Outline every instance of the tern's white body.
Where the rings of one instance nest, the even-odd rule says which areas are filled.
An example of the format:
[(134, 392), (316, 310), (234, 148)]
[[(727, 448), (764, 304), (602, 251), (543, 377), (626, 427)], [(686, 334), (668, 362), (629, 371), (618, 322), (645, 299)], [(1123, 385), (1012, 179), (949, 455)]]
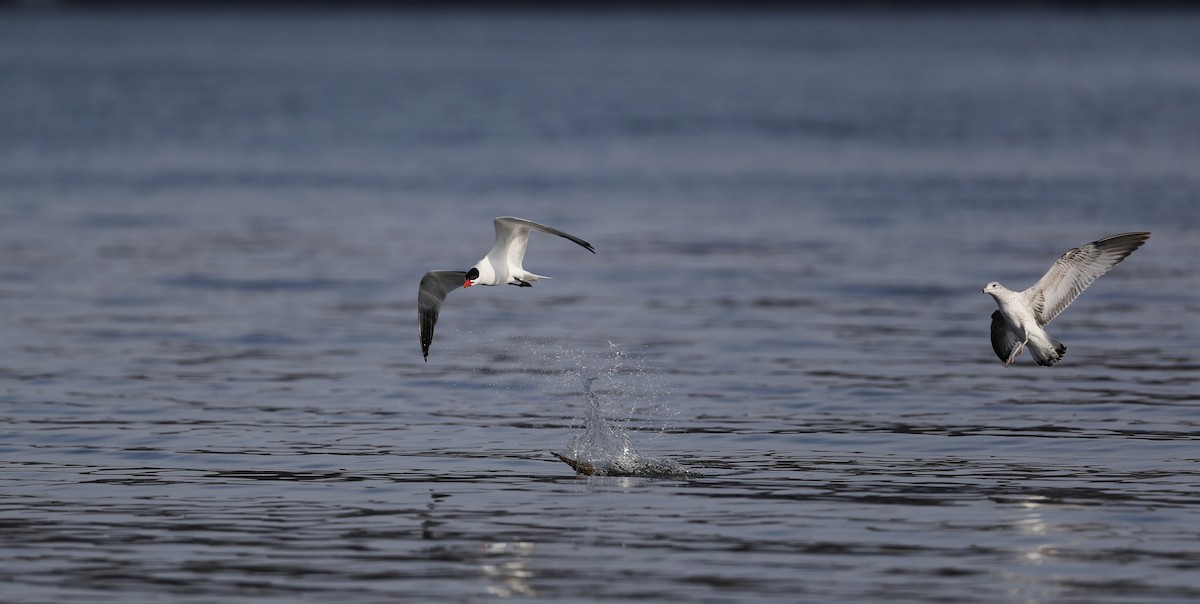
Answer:
[(478, 275), (470, 280), (472, 285), (485, 285), (492, 286), (506, 284), (526, 286), (530, 283), (549, 278), (526, 271), (522, 265), (531, 230), (537, 230), (569, 239), (594, 253), (591, 245), (581, 239), (555, 229), (526, 220), (512, 217), (501, 217), (494, 220), (496, 236), (495, 243), (487, 255), (471, 267), (478, 271)]

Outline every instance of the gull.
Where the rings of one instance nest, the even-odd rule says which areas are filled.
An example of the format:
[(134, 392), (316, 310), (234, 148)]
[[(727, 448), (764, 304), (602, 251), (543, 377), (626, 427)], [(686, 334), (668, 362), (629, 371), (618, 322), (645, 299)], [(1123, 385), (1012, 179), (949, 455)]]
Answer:
[(992, 313), (990, 333), (993, 350), (1006, 366), (1010, 366), (1027, 346), (1036, 362), (1043, 366), (1052, 366), (1066, 353), (1066, 346), (1049, 335), (1043, 328), (1072, 303), (1084, 289), (1146, 242), (1151, 234), (1147, 232), (1132, 232), (1110, 236), (1070, 250), (1063, 254), (1037, 283), (1022, 292), (1015, 292), (994, 281), (987, 284), (981, 291), (992, 296), (1000, 309)]
[(450, 291), (475, 285), (493, 286), (507, 284), (523, 287), (531, 287), (533, 282), (550, 277), (527, 272), (522, 265), (530, 233), (535, 230), (565, 238), (595, 253), (591, 244), (563, 231), (521, 218), (507, 216), (494, 218), (495, 242), (489, 253), (467, 271), (430, 271), (421, 278), (418, 299), (420, 338), (423, 356), (426, 362), (435, 327), (443, 301)]

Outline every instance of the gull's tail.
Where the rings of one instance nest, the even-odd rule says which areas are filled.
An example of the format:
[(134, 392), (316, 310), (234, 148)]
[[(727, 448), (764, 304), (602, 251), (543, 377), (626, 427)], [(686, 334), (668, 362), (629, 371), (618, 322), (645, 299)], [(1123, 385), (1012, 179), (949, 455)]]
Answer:
[(1058, 362), (1065, 354), (1067, 347), (1048, 334), (1045, 334), (1048, 345), (1029, 346), (1030, 353), (1039, 365), (1044, 366), (1051, 366)]

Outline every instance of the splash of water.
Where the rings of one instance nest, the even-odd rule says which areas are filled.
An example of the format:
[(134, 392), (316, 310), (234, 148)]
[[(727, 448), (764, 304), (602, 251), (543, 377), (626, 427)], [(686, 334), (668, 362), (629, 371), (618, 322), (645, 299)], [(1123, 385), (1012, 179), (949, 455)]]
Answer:
[[(643, 455), (635, 449), (627, 430), (605, 418), (603, 411), (604, 406), (592, 386), (599, 376), (589, 375), (580, 359), (577, 365), (577, 374), (582, 383), (586, 401), (583, 417), (583, 431), (571, 439), (568, 448), (569, 455), (558, 457), (581, 473), (592, 475), (663, 477), (696, 475), (681, 464), (669, 459)], [(621, 351), (615, 351), (617, 364), (613, 371), (620, 370)]]

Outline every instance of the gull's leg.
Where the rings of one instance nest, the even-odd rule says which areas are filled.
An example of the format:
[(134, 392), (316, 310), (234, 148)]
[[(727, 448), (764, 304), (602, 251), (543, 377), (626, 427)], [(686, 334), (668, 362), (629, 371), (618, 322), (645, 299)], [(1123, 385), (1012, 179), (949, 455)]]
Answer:
[(1029, 330), (1022, 329), (1024, 339), (1018, 346), (1014, 347), (1008, 358), (1004, 361), (1006, 367), (1010, 366), (1023, 351), (1029, 340)]
[(1006, 361), (1005, 366), (1011, 365), (1020, 354), (1029, 341), (1029, 334), (1026, 330), (1025, 338), (1019, 346), (1015, 348), (1013, 352), (1010, 356)]

